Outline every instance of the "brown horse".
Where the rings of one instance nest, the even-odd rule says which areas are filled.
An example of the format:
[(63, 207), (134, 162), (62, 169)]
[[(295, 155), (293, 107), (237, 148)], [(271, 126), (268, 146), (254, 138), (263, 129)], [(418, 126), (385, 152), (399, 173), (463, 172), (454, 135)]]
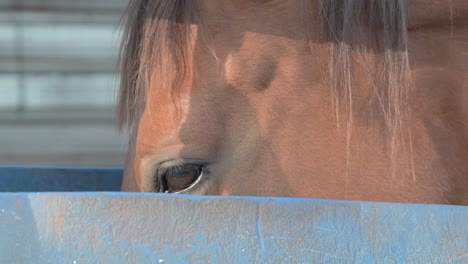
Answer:
[(119, 119), (131, 132), (123, 186), (123, 191), (167, 192), (216, 195), (290, 196), (356, 200), (429, 203), (468, 204), (468, 2), (464, 0), (141, 0), (131, 0), (127, 13), (121, 56), (121, 87), (119, 105)]

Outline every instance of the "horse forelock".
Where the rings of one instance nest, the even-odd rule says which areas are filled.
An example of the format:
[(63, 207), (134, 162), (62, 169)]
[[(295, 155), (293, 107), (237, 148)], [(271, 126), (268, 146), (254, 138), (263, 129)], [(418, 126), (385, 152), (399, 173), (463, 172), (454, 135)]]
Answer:
[[(409, 88), (409, 65), (407, 53), (407, 21), (408, 5), (407, 0), (397, 0), (393, 1), (379, 0), (370, 1), (362, 0), (320, 0), (319, 11), (311, 14), (319, 15), (322, 21), (324, 34), (329, 47), (329, 61), (328, 70), (335, 101), (335, 107), (344, 106), (348, 115), (352, 116), (352, 73), (356, 54), (363, 51), (371, 51), (379, 56), (379, 70), (383, 75), (376, 76), (375, 80), (371, 80), (373, 93), (381, 105), (387, 126), (392, 131), (396, 131), (403, 115)], [(120, 53), (120, 93), (118, 103), (118, 123), (120, 128), (125, 125), (132, 128), (145, 102), (146, 91), (152, 82), (159, 82), (161, 86), (170, 88), (177, 87), (176, 82), (185, 77), (189, 66), (187, 62), (189, 50), (188, 40), (191, 33), (190, 24), (196, 20), (196, 1), (184, 0), (131, 0), (124, 19), (125, 26)], [(367, 35), (367, 43), (360, 38)]]
[(146, 93), (151, 84), (158, 82), (159, 86), (169, 88), (177, 87), (177, 82), (184, 79), (188, 70), (188, 65), (187, 61), (189, 49), (188, 41), (191, 33), (190, 26), (195, 17), (194, 1), (186, 0), (159, 0), (155, 1), (143, 0), (131, 0), (123, 17), (124, 30), (119, 54), (120, 88), (117, 112), (117, 124), (120, 129), (124, 126), (131, 130), (135, 125), (145, 103)]
[[(407, 38), (408, 0), (389, 1), (385, 0), (320, 0), (317, 8), (305, 8), (306, 16), (319, 16), (322, 24), (323, 36), (328, 46), (328, 70), (332, 93), (332, 99), (338, 124), (340, 113), (344, 113), (347, 120), (348, 140), (350, 140), (353, 123), (353, 78), (354, 68), (358, 65), (367, 65), (355, 58), (363, 58), (362, 53), (374, 53), (373, 67), (367, 69), (370, 86), (371, 100), (378, 103), (392, 142), (392, 151), (405, 140), (406, 129), (403, 125), (408, 110), (407, 99), (410, 87), (409, 66), (407, 50)], [(127, 126), (130, 130), (135, 127), (138, 118), (145, 104), (147, 89), (156, 83), (159, 88), (175, 89), (189, 72), (189, 66), (191, 25), (198, 20), (196, 1), (188, 0), (131, 0), (126, 13), (123, 37), (120, 53), (120, 68), (121, 76), (117, 118), (119, 127)], [(311, 0), (303, 0), (307, 4)]]

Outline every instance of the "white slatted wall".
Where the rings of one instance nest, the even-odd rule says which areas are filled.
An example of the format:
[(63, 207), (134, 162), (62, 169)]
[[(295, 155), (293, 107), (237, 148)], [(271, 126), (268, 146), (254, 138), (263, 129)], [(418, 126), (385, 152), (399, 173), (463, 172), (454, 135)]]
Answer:
[(0, 165), (31, 166), (63, 166), (80, 167), (123, 166), (127, 137), (118, 133), (114, 125), (114, 108), (117, 91), (117, 78), (115, 71), (119, 40), (118, 23), (125, 7), (127, 0), (0, 0)]
[(115, 66), (119, 41), (119, 31), (117, 25), (125, 5), (125, 0), (76, 1), (72, 0), (0, 0), (0, 109), (12, 110), (23, 107), (28, 110), (70, 107), (83, 108), (111, 108), (115, 102), (116, 86)]

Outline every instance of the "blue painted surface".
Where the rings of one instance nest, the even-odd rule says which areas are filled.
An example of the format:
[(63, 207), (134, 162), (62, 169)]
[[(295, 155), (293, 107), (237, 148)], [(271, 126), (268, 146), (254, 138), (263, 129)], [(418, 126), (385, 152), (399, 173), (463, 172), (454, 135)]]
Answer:
[(256, 263), (468, 263), (468, 208), (463, 206), (424, 205), (336, 201), (311, 199), (256, 197), (206, 197), (182, 195), (144, 194), (109, 192), (79, 192), (75, 193), (0, 193), (0, 263)]
[(94, 191), (119, 191), (122, 183), (122, 178), (123, 170), (118, 168), (112, 169), (97, 169), (75, 168), (48, 168), (4, 167), (0, 167), (0, 192), (71, 192)]

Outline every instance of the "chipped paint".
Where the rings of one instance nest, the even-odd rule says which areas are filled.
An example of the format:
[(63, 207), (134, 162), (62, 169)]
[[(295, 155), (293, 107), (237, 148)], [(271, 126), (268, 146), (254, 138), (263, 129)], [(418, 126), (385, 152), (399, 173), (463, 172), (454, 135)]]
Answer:
[[(27, 192), (23, 193), (0, 193), (0, 263), (208, 263), (381, 263), (431, 263), (468, 263), (468, 207), (460, 206), (358, 202), (291, 198), (257, 197), (224, 197), (108, 192), (45, 193)], [(6, 189), (8, 184), (2, 181), (2, 169), (0, 169), (0, 186)], [(84, 178), (75, 177), (76, 182)], [(75, 184), (81, 188), (85, 184)], [(45, 184), (42, 189), (47, 190)]]
[[(79, 263), (186, 263), (264, 263), (273, 260), (279, 262), (372, 263), (384, 260), (400, 263), (444, 263), (449, 260), (468, 261), (468, 207), (454, 206), (326, 201), (311, 199), (278, 198), (234, 197), (214, 197), (203, 199), (194, 196), (178, 195), (153, 195), (106, 193), (45, 193), (41, 195), (23, 193), (19, 194), (0, 194), (0, 206), (14, 213), (0, 218), (0, 263), (28, 262), (41, 263), (64, 263), (74, 258)], [(24, 248), (31, 249), (32, 253), (24, 254)], [(224, 208), (223, 215), (216, 214), (220, 208)], [(45, 261), (34, 261), (41, 256)], [(13, 215), (19, 216), (22, 220), (16, 220)], [(22, 247), (13, 246), (20, 242)]]

